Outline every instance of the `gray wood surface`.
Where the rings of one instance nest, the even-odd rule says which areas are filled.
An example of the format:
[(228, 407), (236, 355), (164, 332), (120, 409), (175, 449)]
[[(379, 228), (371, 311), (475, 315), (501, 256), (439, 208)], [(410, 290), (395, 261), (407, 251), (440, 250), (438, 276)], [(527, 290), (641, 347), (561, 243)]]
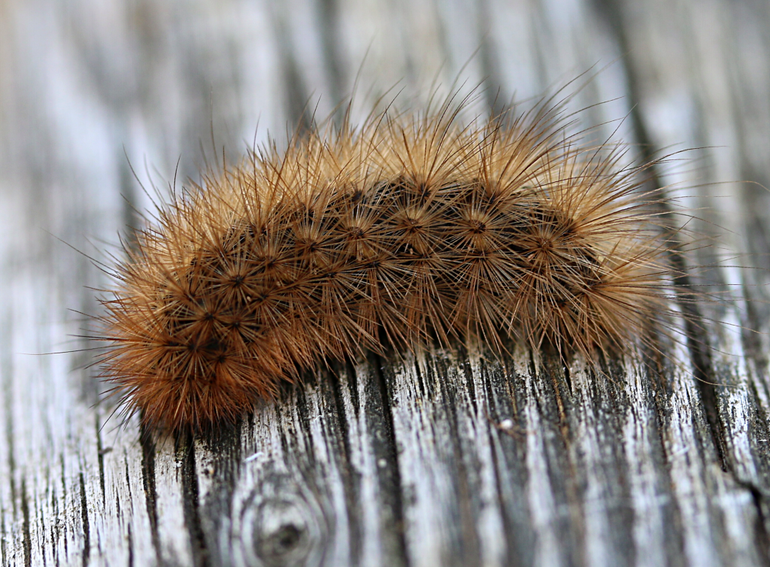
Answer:
[[(437, 565), (746, 566), (770, 563), (770, 416), (769, 344), (770, 194), (757, 183), (770, 187), (770, 4), (763, 0), (289, 0), (285, 1), (143, 0), (0, 1), (0, 445), (0, 564), (5, 565)], [(424, 105), (433, 85), (447, 93), (455, 82), (481, 86), (479, 108), (547, 93), (585, 72), (594, 76), (570, 103), (576, 109), (606, 101), (581, 113), (584, 125), (602, 124), (647, 156), (695, 147), (659, 169), (660, 180), (698, 217), (697, 231), (720, 235), (711, 246), (696, 246), (697, 263), (707, 266), (691, 276), (734, 299), (701, 305), (710, 351), (676, 345), (662, 359), (633, 351), (594, 370), (576, 360), (566, 369), (557, 360), (523, 349), (503, 361), (475, 352), (438, 351), (417, 359), (369, 359), (319, 370), (272, 402), (264, 402), (235, 429), (203, 438), (142, 441), (136, 419), (120, 427), (96, 377), (84, 313), (99, 313), (92, 288), (106, 285), (106, 278), (82, 253), (107, 261), (126, 225), (139, 222), (128, 203), (151, 209), (128, 164), (143, 182), (163, 186), (174, 178), (195, 177), (212, 145), (232, 160), (270, 131), (281, 144), (297, 122), (330, 114), (358, 83), (361, 117), (367, 103), (394, 86), (413, 107)]]

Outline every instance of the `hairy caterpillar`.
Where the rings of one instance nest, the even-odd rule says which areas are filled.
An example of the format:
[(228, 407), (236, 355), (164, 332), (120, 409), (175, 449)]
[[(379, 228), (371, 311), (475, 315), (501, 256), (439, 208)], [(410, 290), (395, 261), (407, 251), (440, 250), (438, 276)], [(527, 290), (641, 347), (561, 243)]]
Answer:
[(590, 356), (598, 349), (621, 347), (666, 314), (672, 273), (664, 258), (668, 251), (649, 205), (659, 198), (640, 189), (643, 166), (621, 166), (623, 146), (608, 143), (585, 147), (566, 133), (563, 105), (545, 102), (525, 114), (499, 116), (462, 125), (449, 101), (436, 112), (417, 117), (390, 111), (372, 115), (358, 130), (346, 123), (298, 136), (284, 154), (273, 145), (252, 151), (239, 163), (189, 186), (158, 211), (157, 222), (137, 232), (134, 246), (126, 246), (127, 259), (114, 269), (118, 284), (103, 301), (100, 336), (110, 346), (101, 359), (103, 374), (115, 387), (128, 411), (140, 410), (146, 426), (198, 430), (234, 420), (260, 397), (272, 395), (281, 380), (292, 380), (321, 360), (347, 358), (367, 350), (418, 350), (430, 343), (479, 340), (501, 353), (509, 340), (525, 340), (535, 349), (548, 342), (563, 352), (578, 351)]

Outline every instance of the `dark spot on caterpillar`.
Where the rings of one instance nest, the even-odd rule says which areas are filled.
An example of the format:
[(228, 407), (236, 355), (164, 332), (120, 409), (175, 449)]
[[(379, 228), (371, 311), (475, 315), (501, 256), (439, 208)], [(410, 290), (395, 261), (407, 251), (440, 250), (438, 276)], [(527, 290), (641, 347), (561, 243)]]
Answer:
[(469, 232), (473, 234), (478, 234), (476, 235), (482, 234), (487, 231), (487, 226), (484, 222), (477, 220), (472, 220), (468, 222), (469, 226)]
[(554, 248), (554, 244), (552, 238), (541, 237), (537, 239), (536, 238), (537, 246), (541, 252), (547, 254)]
[(357, 240), (365, 238), (366, 234), (362, 228), (358, 227), (351, 227), (348, 232), (348, 238), (352, 240)]
[(414, 234), (419, 232), (423, 230), (423, 226), (417, 219), (409, 217), (404, 217), (402, 222), (402, 226), (408, 234)]

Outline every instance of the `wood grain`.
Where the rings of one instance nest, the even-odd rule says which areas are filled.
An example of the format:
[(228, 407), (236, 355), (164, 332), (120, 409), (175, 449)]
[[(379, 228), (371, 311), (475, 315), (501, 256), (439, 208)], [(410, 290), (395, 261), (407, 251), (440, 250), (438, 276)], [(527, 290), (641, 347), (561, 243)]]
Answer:
[[(750, 566), (770, 563), (770, 456), (769, 306), (770, 130), (770, 5), (759, 0), (477, 0), (348, 0), (105, 2), (94, 0), (0, 2), (0, 457), (0, 564), (5, 565), (339, 565)], [(356, 116), (363, 116), (370, 101), (400, 91), (399, 99), (420, 108), (432, 91), (480, 85), (478, 108), (495, 108), (552, 91), (587, 71), (571, 90), (582, 124), (629, 141), (640, 155), (674, 154), (657, 174), (682, 206), (695, 210), (694, 233), (720, 236), (693, 244), (693, 284), (709, 286), (720, 299), (699, 304), (695, 341), (666, 347), (666, 357), (631, 351), (596, 368), (519, 348), (502, 361), (483, 351), (439, 351), (420, 358), (375, 357), (320, 369), (259, 406), (236, 427), (207, 437), (154, 440), (141, 436), (136, 418), (121, 426), (96, 377), (86, 315), (98, 312), (94, 290), (108, 282), (97, 262), (109, 262), (122, 227), (139, 223), (153, 202), (141, 188), (194, 178), (206, 159), (232, 160), (271, 132), (281, 145), (297, 123), (329, 115), (358, 83)]]

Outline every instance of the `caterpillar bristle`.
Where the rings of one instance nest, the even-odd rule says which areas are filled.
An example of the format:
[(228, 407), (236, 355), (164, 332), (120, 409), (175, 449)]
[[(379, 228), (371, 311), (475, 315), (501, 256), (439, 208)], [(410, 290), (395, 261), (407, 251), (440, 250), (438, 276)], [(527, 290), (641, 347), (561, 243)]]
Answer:
[(116, 285), (103, 300), (100, 335), (110, 348), (100, 359), (103, 377), (112, 384), (129, 414), (139, 409), (146, 429), (201, 431), (235, 421), (260, 398), (273, 396), (282, 381), (292, 381), (321, 361), (354, 357), (368, 351), (417, 352), (431, 345), (480, 342), (501, 355), (512, 342), (524, 341), (535, 349), (552, 344), (562, 354), (578, 352), (590, 360), (598, 350), (622, 349), (625, 342), (643, 341), (652, 320), (665, 325), (673, 273), (665, 258), (670, 252), (650, 204), (662, 197), (642, 190), (646, 165), (623, 165), (625, 147), (608, 142), (582, 148), (578, 137), (568, 134), (561, 104), (543, 103), (527, 113), (502, 115), (462, 125), (449, 101), (435, 113), (415, 117), (390, 110), (372, 116), (361, 126), (321, 127), (294, 138), (284, 154), (273, 143), (252, 150), (236, 165), (206, 173), (159, 209), (156, 222), (137, 232), (116, 270)]

